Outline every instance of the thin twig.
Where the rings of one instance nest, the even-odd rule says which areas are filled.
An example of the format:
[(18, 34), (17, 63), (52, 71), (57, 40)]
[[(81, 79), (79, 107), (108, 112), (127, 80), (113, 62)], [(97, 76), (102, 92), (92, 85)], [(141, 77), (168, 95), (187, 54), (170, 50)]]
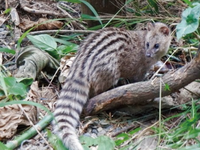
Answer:
[(113, 17), (113, 15), (105, 15), (103, 16), (101, 15), (99, 16), (101, 20), (110, 20), (112, 18), (113, 18), (112, 20), (117, 20), (122, 19), (127, 21), (130, 20), (138, 19), (136, 20), (140, 19), (145, 20), (145, 19), (149, 20), (150, 17), (152, 20), (164, 20), (162, 19), (170, 21), (176, 20), (178, 22), (182, 19), (179, 17), (171, 17), (157, 16), (158, 17), (150, 16), (127, 16), (115, 15), (114, 18)]
[(69, 13), (62, 8), (60, 7), (60, 3), (57, 3), (57, 8), (63, 12), (64, 14), (70, 18), (73, 18)]
[(78, 33), (89, 34), (94, 32), (96, 31), (88, 30), (58, 30), (60, 31), (56, 30), (40, 30), (42, 31), (37, 31), (29, 32), (30, 35), (45, 34), (54, 34), (58, 32), (61, 34), (72, 33)]
[(163, 84), (161, 77), (160, 78), (160, 83), (159, 96), (159, 131), (158, 142), (158, 146), (161, 140), (161, 133), (162, 123), (161, 121), (162, 117), (161, 119), (162, 115), (161, 113), (162, 111), (162, 82)]
[[(51, 81), (49, 81), (49, 80), (46, 75), (45, 75), (43, 71), (41, 71), (41, 74), (44, 78), (49, 84), (49, 85), (53, 86), (54, 89), (56, 89), (56, 86), (51, 83)], [(48, 85), (48, 87), (49, 87), (49, 86)]]
[(177, 0), (178, 4), (179, 3), (186, 8), (187, 7), (189, 7), (184, 3), (181, 1), (183, 0)]

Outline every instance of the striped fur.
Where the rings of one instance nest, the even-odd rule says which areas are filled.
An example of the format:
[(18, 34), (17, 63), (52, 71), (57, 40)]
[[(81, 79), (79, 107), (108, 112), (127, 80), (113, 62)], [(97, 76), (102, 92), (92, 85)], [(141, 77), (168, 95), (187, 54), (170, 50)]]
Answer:
[(142, 80), (149, 69), (154, 64), (164, 55), (165, 55), (169, 47), (171, 39), (169, 28), (165, 24), (159, 23), (147, 24), (147, 30), (141, 31), (130, 31), (114, 28), (106, 28), (98, 31), (90, 35), (81, 45), (71, 68), (65, 84), (59, 96), (54, 114), (55, 118), (54, 128), (54, 132), (62, 139), (64, 144), (71, 150), (83, 150), (76, 134), (76, 128), (79, 123), (80, 115), (85, 104), (89, 98), (105, 91), (117, 83), (119, 78), (126, 78), (133, 82)]

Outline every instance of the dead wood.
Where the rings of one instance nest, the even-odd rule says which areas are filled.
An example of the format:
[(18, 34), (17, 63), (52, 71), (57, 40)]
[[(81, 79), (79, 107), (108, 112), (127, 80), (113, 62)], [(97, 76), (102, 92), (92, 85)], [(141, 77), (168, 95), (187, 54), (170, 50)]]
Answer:
[[(94, 97), (89, 100), (84, 110), (84, 113), (88, 115), (91, 114), (95, 114), (100, 112), (103, 111), (120, 107), (128, 105), (136, 105), (140, 104), (144, 105), (149, 103), (149, 99), (153, 99), (160, 96), (159, 95), (160, 84), (160, 80), (161, 79), (157, 78), (156, 79), (147, 81), (134, 83), (119, 87), (103, 93)], [(200, 46), (199, 46), (197, 55), (196, 56), (191, 62), (187, 64), (183, 67), (175, 71), (171, 71), (167, 73), (162, 77), (161, 78), (164, 84), (162, 84), (162, 96), (166, 96), (171, 94), (177, 91), (190, 83), (196, 79), (200, 78)], [(165, 90), (164, 88), (165, 84), (169, 84), (170, 90)]]

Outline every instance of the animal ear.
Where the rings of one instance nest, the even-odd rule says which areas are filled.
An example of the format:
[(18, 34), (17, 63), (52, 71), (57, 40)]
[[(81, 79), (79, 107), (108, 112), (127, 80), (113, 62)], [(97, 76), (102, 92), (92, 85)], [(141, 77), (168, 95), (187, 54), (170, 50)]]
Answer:
[(153, 29), (154, 27), (154, 23), (150, 22), (148, 22), (147, 25), (147, 30), (149, 31)]
[(164, 26), (162, 27), (158, 30), (166, 36), (168, 36), (170, 33), (170, 29), (168, 27)]

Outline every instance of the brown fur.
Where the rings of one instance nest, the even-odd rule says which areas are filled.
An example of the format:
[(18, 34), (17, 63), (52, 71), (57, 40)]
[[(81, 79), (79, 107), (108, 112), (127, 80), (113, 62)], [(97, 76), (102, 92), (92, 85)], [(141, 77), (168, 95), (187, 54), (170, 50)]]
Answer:
[(156, 63), (161, 57), (167, 53), (171, 39), (170, 30), (165, 24), (161, 23), (150, 24), (150, 22), (147, 26), (147, 30), (141, 31), (131, 31), (115, 28), (106, 28), (98, 31), (92, 34), (81, 44), (78, 52), (71, 68), (65, 84), (60, 94), (54, 114), (55, 118), (54, 130), (63, 141), (64, 144), (71, 150), (83, 150), (76, 134), (76, 128), (79, 123), (79, 118), (83, 108), (89, 97), (104, 92), (117, 83), (119, 78), (126, 78), (133, 82), (141, 81), (152, 65)]

